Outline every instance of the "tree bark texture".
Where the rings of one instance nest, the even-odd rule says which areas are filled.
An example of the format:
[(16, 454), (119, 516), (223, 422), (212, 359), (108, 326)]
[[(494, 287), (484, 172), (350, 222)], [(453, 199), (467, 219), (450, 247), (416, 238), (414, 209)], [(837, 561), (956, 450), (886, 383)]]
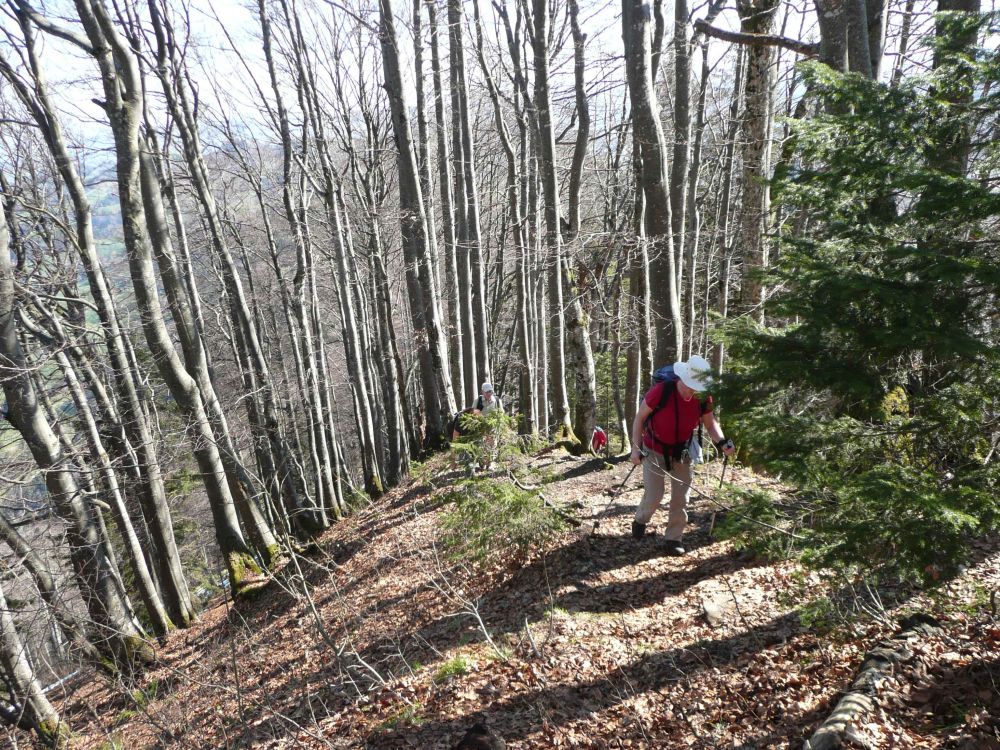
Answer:
[[(770, 135), (773, 83), (774, 48), (766, 46), (748, 48), (744, 90), (742, 196), (739, 227), (740, 251), (743, 264), (740, 303), (743, 312), (752, 312), (758, 319), (763, 317), (764, 286), (759, 276), (767, 266), (767, 249), (766, 236), (769, 207), (769, 191), (767, 183), (769, 172)], [(747, 0), (738, 3), (742, 33), (771, 34), (778, 5), (777, 0)]]
[(426, 218), (409, 120), (404, 103), (395, 25), (390, 0), (380, 0), (380, 39), (383, 55), (383, 67), (396, 141), (399, 176), (400, 223), (407, 266), (407, 286), (419, 354), (427, 423), (426, 443), (433, 446), (441, 444), (446, 438), (444, 432), (455, 409), (455, 401), (449, 373), (446, 341), (442, 330), (437, 302), (426, 293), (432, 289)]
[(667, 185), (666, 160), (666, 143), (661, 125), (653, 84), (649, 6), (640, 0), (623, 0), (623, 38), (625, 43), (626, 73), (633, 115), (633, 137), (639, 145), (638, 156), (641, 161), (641, 183), (644, 200), (644, 224), (648, 241), (651, 326), (655, 332), (654, 361), (671, 362), (678, 358), (682, 350), (683, 334), (680, 300), (677, 293), (676, 259), (673, 238), (673, 221)]

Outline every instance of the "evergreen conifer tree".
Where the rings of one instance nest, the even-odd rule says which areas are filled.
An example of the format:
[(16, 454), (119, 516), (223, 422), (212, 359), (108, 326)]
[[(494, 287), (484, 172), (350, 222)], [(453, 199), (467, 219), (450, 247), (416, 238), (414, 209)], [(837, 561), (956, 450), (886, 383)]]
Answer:
[[(723, 396), (731, 433), (738, 434), (749, 458), (794, 484), (796, 503), (779, 509), (750, 492), (743, 507), (796, 525), (806, 556), (821, 564), (935, 579), (955, 568), (975, 535), (997, 526), (1000, 507), (998, 449), (1000, 438), (1000, 308), (1000, 194), (997, 189), (998, 144), (983, 134), (996, 133), (1000, 59), (995, 51), (948, 47), (939, 39), (944, 55), (932, 73), (894, 88), (856, 75), (841, 75), (820, 64), (805, 64), (806, 87), (821, 98), (821, 114), (795, 128), (797, 159), (776, 180), (776, 198), (784, 203), (789, 223), (778, 236), (779, 258), (770, 272), (769, 327), (746, 322), (728, 331), (734, 357)], [(974, 154), (967, 174), (955, 174), (954, 161), (940, 158), (964, 132)], [(954, 92), (963, 86), (975, 94), (956, 107)], [(792, 223), (807, 229), (793, 234)]]

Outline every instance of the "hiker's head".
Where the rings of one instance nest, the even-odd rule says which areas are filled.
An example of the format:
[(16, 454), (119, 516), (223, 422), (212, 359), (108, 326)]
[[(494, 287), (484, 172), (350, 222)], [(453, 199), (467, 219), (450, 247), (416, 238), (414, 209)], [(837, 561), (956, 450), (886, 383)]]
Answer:
[(711, 383), (711, 369), (709, 363), (699, 355), (692, 355), (687, 362), (679, 361), (674, 363), (673, 368), (675, 375), (679, 378), (677, 385), (679, 394), (686, 399), (690, 398), (694, 393), (707, 390)]
[(489, 400), (493, 398), (494, 394), (494, 389), (492, 384), (488, 382), (483, 382), (481, 389), (484, 400)]

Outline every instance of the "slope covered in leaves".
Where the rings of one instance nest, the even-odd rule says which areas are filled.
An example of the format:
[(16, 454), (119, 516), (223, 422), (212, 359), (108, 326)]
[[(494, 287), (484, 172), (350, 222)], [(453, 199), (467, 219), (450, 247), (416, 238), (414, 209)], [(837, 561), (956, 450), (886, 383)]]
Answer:
[[(628, 473), (628, 463), (577, 459), (555, 452), (532, 458), (531, 470), (550, 501), (576, 507), (584, 526), (565, 531), (525, 559), (492, 559), (474, 569), (448, 558), (440, 547), (442, 493), (459, 477), (441, 461), (420, 468), (416, 480), (339, 524), (309, 551), (260, 587), (250, 601), (217, 602), (192, 629), (174, 634), (159, 651), (160, 661), (136, 689), (95, 676), (64, 686), (63, 708), (83, 748), (451, 748), (473, 722), (484, 721), (505, 739), (508, 748), (662, 748), (685, 747), (799, 748), (848, 687), (867, 649), (895, 630), (894, 616), (916, 610), (933, 611), (945, 626), (939, 635), (913, 645), (906, 659), (882, 686), (877, 711), (849, 733), (859, 747), (1000, 748), (1000, 629), (989, 593), (1000, 586), (1000, 542), (981, 543), (976, 563), (960, 578), (928, 596), (882, 591), (884, 610), (849, 625), (836, 617), (853, 601), (848, 592), (790, 563), (768, 564), (709, 536), (713, 505), (707, 497), (694, 500), (685, 558), (663, 557), (658, 533), (637, 543), (628, 534), (629, 518), (642, 490), (636, 472), (593, 536), (593, 519)], [(718, 463), (701, 469), (697, 485), (710, 496), (720, 480)], [(739, 468), (726, 477), (743, 485), (764, 481)]]

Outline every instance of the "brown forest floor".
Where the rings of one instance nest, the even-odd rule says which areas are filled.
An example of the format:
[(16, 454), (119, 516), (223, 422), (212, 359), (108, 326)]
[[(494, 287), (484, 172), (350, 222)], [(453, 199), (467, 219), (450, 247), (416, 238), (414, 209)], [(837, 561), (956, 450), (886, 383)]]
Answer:
[[(830, 584), (790, 563), (774, 564), (752, 559), (706, 533), (712, 508), (706, 500), (693, 502), (685, 558), (663, 557), (658, 534), (637, 543), (626, 534), (641, 482), (637, 471), (594, 537), (591, 521), (629, 470), (626, 461), (583, 460), (552, 451), (531, 461), (548, 480), (545, 495), (552, 501), (581, 504), (582, 528), (565, 532), (529, 561), (502, 561), (476, 576), (445, 567), (434, 551), (437, 532), (434, 495), (456, 478), (439, 458), (419, 470), (418, 479), (334, 527), (299, 565), (312, 593), (313, 609), (293, 566), (287, 566), (248, 601), (215, 603), (193, 628), (174, 634), (159, 652), (161, 662), (132, 694), (96, 676), (60, 703), (83, 748), (450, 748), (476, 720), (483, 720), (506, 740), (507, 748), (799, 748), (848, 687), (865, 652), (896, 629), (891, 620), (831, 626), (822, 603)], [(946, 624), (942, 634), (913, 645), (910, 658), (883, 685), (876, 710), (853, 735), (870, 748), (1000, 748), (1000, 623), (991, 609), (990, 592), (1000, 588), (1000, 539), (979, 544), (976, 559), (962, 577), (933, 593), (885, 604), (889, 616), (918, 610), (934, 612)], [(719, 480), (717, 463), (701, 470), (701, 484), (709, 493)], [(723, 610), (722, 622), (710, 626), (703, 609), (713, 601)], [(743, 484), (762, 481), (737, 468), (730, 479)], [(494, 645), (489, 643), (472, 611), (477, 611)]]

